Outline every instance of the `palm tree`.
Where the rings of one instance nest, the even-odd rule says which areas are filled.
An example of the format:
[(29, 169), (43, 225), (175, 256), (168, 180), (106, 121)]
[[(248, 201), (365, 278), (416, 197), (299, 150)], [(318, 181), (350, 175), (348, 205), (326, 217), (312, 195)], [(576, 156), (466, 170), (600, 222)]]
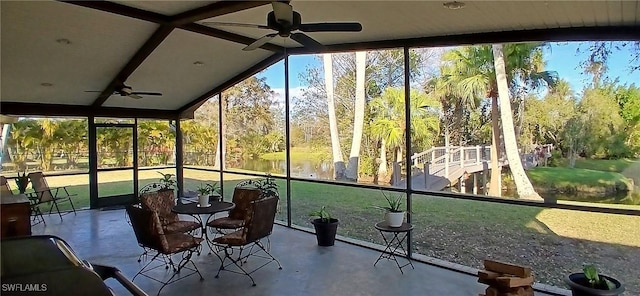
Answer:
[(333, 158), (335, 179), (345, 179), (345, 172), (346, 168), (344, 162), (341, 148), (339, 140), (338, 126), (335, 109), (333, 81), (333, 67), (331, 54), (323, 54), (324, 70), (324, 76), (327, 99), (328, 111)]
[[(501, 182), (499, 161), (500, 133), (498, 103), (498, 90), (493, 59), (493, 51), (490, 45), (466, 47), (448, 52), (444, 58), (448, 65), (445, 73), (447, 78), (452, 85), (452, 91), (460, 100), (470, 102), (482, 97), (491, 99), (492, 134), (491, 165), (491, 181), (489, 191), (490, 195), (497, 196), (501, 194)], [(515, 93), (520, 93), (535, 89), (543, 85), (553, 85), (555, 78), (554, 72), (543, 71), (542, 48), (545, 43), (520, 43), (518, 44), (506, 44), (503, 50), (506, 54), (505, 65), (505, 70), (508, 88)]]
[(60, 125), (56, 131), (56, 138), (61, 140), (61, 150), (65, 153), (68, 163), (68, 168), (74, 168), (77, 166), (77, 162), (82, 152), (88, 150), (87, 134), (88, 130), (87, 120), (77, 120), (64, 120), (60, 122)]
[[(373, 99), (370, 104), (371, 106), (373, 119), (371, 125), (371, 132), (373, 136), (389, 147), (393, 152), (393, 163), (402, 162), (402, 147), (405, 147), (405, 134), (407, 130), (404, 113), (405, 113), (405, 104), (404, 89), (400, 88), (387, 88), (380, 97)], [(411, 89), (410, 112), (410, 131), (412, 139), (416, 142), (429, 142), (425, 139), (433, 138), (438, 133), (439, 127), (439, 121), (436, 110), (439, 106), (438, 102), (425, 94)], [(392, 184), (398, 181), (391, 179)], [(418, 147), (419, 151), (426, 147)], [(387, 162), (386, 158), (380, 161)]]
[(352, 144), (349, 160), (346, 171), (346, 178), (352, 181), (357, 181), (358, 175), (358, 169), (360, 150), (364, 124), (365, 102), (365, 81), (366, 57), (367, 51), (356, 52), (356, 88), (355, 101), (354, 120)]
[(535, 191), (523, 168), (520, 157), (516, 140), (512, 114), (510, 97), (504, 58), (502, 44), (494, 44), (492, 47), (493, 51), (496, 79), (500, 101), (500, 109), (505, 146), (506, 153), (510, 169), (515, 181), (518, 194), (520, 198), (524, 199), (543, 200)]

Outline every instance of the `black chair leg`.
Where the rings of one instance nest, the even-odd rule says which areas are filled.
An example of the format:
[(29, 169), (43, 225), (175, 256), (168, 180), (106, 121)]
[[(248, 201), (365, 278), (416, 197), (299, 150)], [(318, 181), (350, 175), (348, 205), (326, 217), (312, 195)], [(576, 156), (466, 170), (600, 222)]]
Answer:
[(74, 212), (74, 216), (76, 214), (76, 210), (73, 203), (71, 198), (69, 198), (69, 202), (72, 208), (73, 214)]

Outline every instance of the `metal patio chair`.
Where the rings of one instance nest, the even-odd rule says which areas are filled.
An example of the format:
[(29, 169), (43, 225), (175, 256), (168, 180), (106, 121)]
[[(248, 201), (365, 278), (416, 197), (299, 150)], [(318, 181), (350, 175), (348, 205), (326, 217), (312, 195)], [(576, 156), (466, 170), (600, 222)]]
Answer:
[(62, 212), (61, 214), (58, 204), (64, 202), (69, 202), (72, 210), (75, 215), (76, 211), (71, 198), (78, 194), (70, 194), (66, 186), (60, 187), (50, 188), (46, 179), (42, 172), (33, 172), (28, 174), (28, 176), (31, 181), (32, 187), (34, 191), (33, 195), (36, 205), (40, 205), (46, 203), (50, 203), (49, 214), (51, 214), (54, 206), (62, 221)]
[[(265, 247), (261, 240), (269, 237), (272, 232), (277, 209), (278, 197), (272, 197), (261, 199), (251, 202), (250, 210), (245, 213), (244, 226), (239, 230), (216, 238), (212, 241), (219, 247), (224, 249), (224, 258), (216, 253), (222, 262), (215, 277), (218, 278), (222, 270), (240, 274), (244, 274), (250, 278), (253, 286), (257, 286), (251, 274), (274, 261), (278, 264), (279, 269), (283, 269), (278, 260), (270, 254), (268, 248)], [(267, 261), (254, 260), (247, 264), (248, 257), (257, 257)], [(255, 264), (258, 267), (251, 267)]]
[[(161, 226), (160, 219), (157, 212), (144, 209), (137, 205), (128, 205), (126, 210), (139, 245), (147, 251), (156, 253), (151, 260), (142, 267), (132, 280), (140, 275), (163, 284), (157, 294), (159, 294), (165, 286), (192, 275), (198, 274), (201, 280), (204, 280), (196, 265), (191, 259), (194, 252), (200, 248), (203, 239), (184, 233), (165, 233)], [(167, 279), (164, 272), (159, 278), (155, 270), (163, 267), (166, 269), (173, 268), (171, 276)], [(171, 257), (176, 254), (181, 254), (181, 260), (176, 264)]]

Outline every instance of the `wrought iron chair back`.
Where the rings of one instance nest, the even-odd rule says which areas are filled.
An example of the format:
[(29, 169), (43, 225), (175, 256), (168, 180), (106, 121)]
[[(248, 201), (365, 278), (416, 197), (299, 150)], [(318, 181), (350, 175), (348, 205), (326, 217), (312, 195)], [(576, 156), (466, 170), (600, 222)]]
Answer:
[(245, 243), (251, 243), (266, 237), (272, 233), (275, 218), (277, 210), (278, 198), (276, 197), (272, 197), (253, 201), (250, 210), (245, 219)]

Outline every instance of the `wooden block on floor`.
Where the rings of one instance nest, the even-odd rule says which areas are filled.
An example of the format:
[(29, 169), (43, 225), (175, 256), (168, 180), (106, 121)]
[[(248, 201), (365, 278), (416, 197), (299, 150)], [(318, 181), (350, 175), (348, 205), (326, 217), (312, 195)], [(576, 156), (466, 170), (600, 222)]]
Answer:
[(497, 283), (501, 286), (510, 288), (517, 287), (529, 286), (534, 283), (532, 282), (534, 281), (533, 276), (530, 276), (525, 278), (500, 276), (496, 278)]
[(484, 266), (486, 270), (501, 273), (509, 274), (525, 278), (531, 276), (532, 271), (530, 267), (511, 264), (509, 263), (502, 262), (490, 260), (484, 260)]
[(484, 284), (491, 286), (496, 286), (497, 284), (496, 280), (494, 279), (488, 279), (478, 278), (478, 282)]
[(533, 287), (529, 286), (524, 288), (525, 292), (524, 291), (524, 296), (534, 296), (534, 291)]
[(501, 274), (496, 272), (485, 270), (479, 270), (478, 273), (478, 277), (482, 279), (494, 279), (500, 276), (501, 276)]
[(499, 294), (499, 292), (497, 288), (492, 287), (488, 287), (487, 289), (486, 287), (485, 294), (487, 296), (498, 296)]

